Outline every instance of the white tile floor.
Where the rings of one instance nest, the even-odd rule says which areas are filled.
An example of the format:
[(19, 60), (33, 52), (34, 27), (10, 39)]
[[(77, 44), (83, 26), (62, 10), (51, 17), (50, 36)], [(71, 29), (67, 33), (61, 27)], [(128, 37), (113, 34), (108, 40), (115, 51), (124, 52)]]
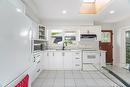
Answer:
[(126, 87), (124, 86), (119, 86), (109, 79), (104, 75), (98, 71), (83, 71), (85, 72), (81, 71), (43, 71), (33, 83), (32, 82), (32, 87)]
[(117, 75), (124, 80), (129, 84), (130, 84), (130, 71), (126, 70), (126, 69), (114, 66), (109, 65), (108, 64), (106, 68), (112, 71)]

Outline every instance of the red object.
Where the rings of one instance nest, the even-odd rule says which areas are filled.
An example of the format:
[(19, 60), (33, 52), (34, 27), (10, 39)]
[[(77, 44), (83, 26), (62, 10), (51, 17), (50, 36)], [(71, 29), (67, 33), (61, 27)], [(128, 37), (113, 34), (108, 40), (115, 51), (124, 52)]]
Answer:
[(28, 87), (29, 77), (29, 75), (27, 75), (14, 87)]

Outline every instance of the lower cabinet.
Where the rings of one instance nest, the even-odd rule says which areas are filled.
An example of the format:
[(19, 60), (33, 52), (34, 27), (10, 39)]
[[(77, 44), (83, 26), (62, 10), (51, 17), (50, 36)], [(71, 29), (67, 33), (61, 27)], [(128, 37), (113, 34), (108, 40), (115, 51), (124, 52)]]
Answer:
[(63, 61), (64, 70), (72, 70), (73, 68), (73, 52), (63, 52), (63, 57), (64, 63)]
[(81, 61), (81, 52), (79, 51), (45, 51), (44, 54), (42, 61), (42, 66), (44, 70), (80, 70), (81, 68), (81, 64), (82, 66)]
[(36, 63), (31, 67), (30, 72), (30, 76), (29, 74), (31, 83), (36, 79), (42, 70), (40, 62), (37, 63)]

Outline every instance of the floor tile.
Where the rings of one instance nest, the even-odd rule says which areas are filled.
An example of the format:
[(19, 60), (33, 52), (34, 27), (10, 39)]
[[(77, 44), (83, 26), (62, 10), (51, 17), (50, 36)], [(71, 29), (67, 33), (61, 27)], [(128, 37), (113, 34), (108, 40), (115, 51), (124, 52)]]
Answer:
[(32, 83), (32, 87), (41, 87), (44, 81), (44, 79), (37, 79)]
[(99, 86), (94, 79), (85, 79), (85, 81), (88, 87), (94, 87), (92, 86), (98, 87), (99, 87)]
[[(69, 70), (65, 71), (61, 70), (62, 71), (58, 71), (54, 70), (56, 71), (45, 71), (41, 72), (37, 79), (32, 83), (32, 87), (119, 87), (120, 84), (121, 85), (122, 85), (118, 80), (106, 72), (105, 73), (109, 75), (110, 79), (100, 72), (98, 71), (77, 71), (79, 70), (73, 71), (75, 70), (71, 71)], [(119, 84), (118, 86), (116, 83), (117, 83)], [(113, 81), (117, 82), (115, 83)], [(126, 86), (121, 86), (123, 87), (124, 87)]]
[(70, 86), (69, 87), (74, 86), (75, 86), (75, 84), (74, 79), (65, 79), (65, 86), (68, 86), (66, 87)]
[(74, 78), (73, 74), (65, 74), (64, 77), (65, 75), (65, 79), (73, 79)]

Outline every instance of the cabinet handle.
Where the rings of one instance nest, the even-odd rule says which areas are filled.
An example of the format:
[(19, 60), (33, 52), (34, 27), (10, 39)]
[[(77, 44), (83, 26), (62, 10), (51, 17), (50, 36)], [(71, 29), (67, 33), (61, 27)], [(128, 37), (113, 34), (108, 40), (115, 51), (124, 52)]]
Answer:
[(34, 61), (35, 63), (36, 59), (34, 56)]
[(40, 72), (40, 69), (38, 69), (37, 72)]
[(39, 61), (38, 61), (37, 64), (41, 62)]
[(81, 66), (79, 64), (75, 64), (75, 66)]
[(40, 55), (36, 56), (39, 57), (40, 57)]
[(54, 57), (54, 53), (53, 51), (53, 55)]
[(49, 53), (47, 53), (47, 56), (49, 56)]
[(75, 54), (79, 54), (81, 53), (77, 53)]
[(74, 58), (77, 59), (81, 59), (79, 58)]
[(63, 52), (62, 55), (63, 56), (66, 54)]

